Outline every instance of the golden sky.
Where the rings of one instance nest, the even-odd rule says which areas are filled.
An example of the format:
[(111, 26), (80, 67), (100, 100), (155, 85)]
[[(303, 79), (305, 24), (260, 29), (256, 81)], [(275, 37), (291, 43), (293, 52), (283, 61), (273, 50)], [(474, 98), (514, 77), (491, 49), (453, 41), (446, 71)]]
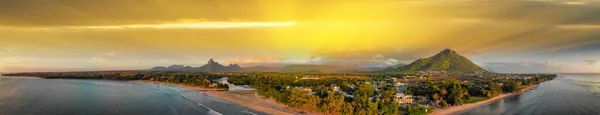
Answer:
[(368, 67), (408, 63), (419, 58), (430, 56), (446, 48), (451, 48), (468, 57), (481, 66), (489, 67), (497, 70), (510, 72), (515, 71), (501, 67), (522, 66), (536, 72), (600, 72), (600, 66), (594, 62), (600, 58), (600, 1), (524, 0), (503, 1), (465, 0), (450, 1), (444, 0), (399, 0), (349, 1), (336, 0), (328, 1), (306, 0), (178, 0), (96, 0), (92, 1), (78, 0), (2, 0), (0, 4), (0, 64), (0, 72), (31, 71), (59, 71), (145, 69), (155, 66), (178, 64), (197, 66), (204, 64), (210, 57), (225, 63), (238, 63), (244, 66), (267, 65), (281, 66), (287, 64), (331, 64), (358, 65)]

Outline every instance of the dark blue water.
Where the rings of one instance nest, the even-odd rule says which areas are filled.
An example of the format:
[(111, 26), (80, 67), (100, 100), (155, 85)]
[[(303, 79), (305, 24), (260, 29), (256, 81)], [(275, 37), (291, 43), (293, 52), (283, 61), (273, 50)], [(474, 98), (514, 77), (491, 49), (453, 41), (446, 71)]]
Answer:
[(553, 80), (541, 83), (537, 89), (528, 91), (521, 94), (496, 101), (487, 105), (482, 106), (461, 112), (457, 113), (463, 115), (600, 115), (600, 74), (559, 74), (559, 76)]
[(0, 76), (0, 115), (190, 115), (219, 114), (233, 115), (254, 114), (266, 114), (248, 108), (213, 97), (204, 94), (198, 91), (190, 91), (183, 89), (150, 83), (116, 81), (98, 80), (76, 80), (54, 79), (43, 79), (28, 77), (4, 77)]

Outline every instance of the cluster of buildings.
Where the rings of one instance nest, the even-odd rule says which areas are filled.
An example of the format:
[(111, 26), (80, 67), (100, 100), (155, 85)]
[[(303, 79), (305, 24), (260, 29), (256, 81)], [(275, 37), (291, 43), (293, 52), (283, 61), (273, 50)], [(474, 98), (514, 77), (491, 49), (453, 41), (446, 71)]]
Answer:
[(484, 78), (486, 78), (494, 80), (526, 80), (541, 76), (538, 74), (510, 74), (492, 73), (486, 73), (484, 74), (480, 74), (475, 77)]
[(428, 76), (452, 76), (452, 74), (444, 70), (431, 70), (427, 71), (417, 71), (413, 73), (421, 77)]
[[(424, 96), (416, 96), (404, 94), (403, 92), (408, 89), (408, 87), (412, 83), (408, 82), (409, 80), (398, 78), (385, 79), (387, 80), (368, 82), (363, 82), (366, 84), (372, 84), (375, 88), (377, 92), (379, 92), (381, 87), (388, 85), (391, 85), (395, 87), (397, 91), (394, 101), (398, 102), (401, 106), (405, 106), (415, 104), (427, 105), (433, 103)], [(354, 94), (347, 92), (343, 91), (341, 87), (336, 84), (332, 84), (331, 87), (333, 92), (338, 92), (343, 94), (347, 97), (349, 97), (353, 98)], [(312, 94), (317, 93), (310, 89), (312, 88), (298, 87), (289, 87), (288, 85), (287, 89), (292, 88), (294, 88), (304, 90), (311, 93)], [(354, 84), (348, 84), (346, 87), (354, 89), (358, 87)], [(313, 77), (305, 76), (300, 79), (318, 79), (317, 77)], [(376, 95), (372, 97), (370, 98), (374, 100), (379, 100), (380, 95)], [(438, 71), (441, 73), (445, 73), (445, 71)]]

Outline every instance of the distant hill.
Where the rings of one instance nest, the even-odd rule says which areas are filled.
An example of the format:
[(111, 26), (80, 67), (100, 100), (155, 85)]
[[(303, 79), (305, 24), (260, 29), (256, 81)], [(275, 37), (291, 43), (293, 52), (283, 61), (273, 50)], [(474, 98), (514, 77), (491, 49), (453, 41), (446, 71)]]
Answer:
[(205, 65), (198, 67), (194, 68), (194, 67), (179, 65), (172, 65), (168, 67), (160, 66), (151, 68), (150, 71), (155, 71), (174, 72), (227, 72), (238, 71), (242, 69), (239, 65), (235, 64), (231, 64), (227, 66), (224, 66), (215, 61), (211, 58)]
[(174, 72), (189, 71), (193, 71), (193, 68), (189, 66), (179, 65), (172, 65), (168, 67), (161, 66), (155, 67), (149, 70), (152, 71), (159, 71)]
[(306, 72), (321, 73), (333, 73), (352, 72), (362, 72), (367, 71), (367, 69), (362, 67), (356, 66), (346, 66), (326, 65), (303, 65), (295, 64), (293, 65), (289, 65), (282, 68), (281, 72), (288, 73)]
[(262, 66), (256, 66), (252, 67), (246, 67), (237, 71), (241, 72), (279, 72), (284, 68), (280, 67), (276, 67)]
[(393, 66), (381, 67), (370, 67), (366, 68), (367, 70), (368, 71), (373, 72), (382, 70), (386, 69), (390, 69), (397, 68), (403, 66), (407, 65), (406, 64), (400, 63), (401, 64), (391, 65)]
[(408, 65), (399, 67), (397, 68), (393, 68), (382, 70), (382, 72), (406, 72), (423, 71), (427, 71), (444, 70), (450, 72), (476, 72), (474, 71), (486, 72), (486, 71), (466, 58), (458, 54), (454, 50), (446, 49), (441, 52), (431, 57), (426, 58), (422, 58), (415, 61)]

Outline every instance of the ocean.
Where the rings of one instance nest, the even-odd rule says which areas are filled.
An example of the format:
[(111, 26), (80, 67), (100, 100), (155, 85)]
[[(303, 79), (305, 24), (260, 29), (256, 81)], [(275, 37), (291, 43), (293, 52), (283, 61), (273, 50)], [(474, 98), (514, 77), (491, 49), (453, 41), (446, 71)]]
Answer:
[(243, 106), (214, 97), (205, 94), (200, 91), (192, 91), (180, 88), (151, 83), (147, 83), (126, 81), (92, 80), (49, 79), (43, 79), (32, 77), (14, 77), (0, 76), (0, 115), (200, 115), (218, 115), (222, 114), (229, 115), (264, 115), (265, 113), (253, 110)]
[(536, 89), (525, 92), (521, 94), (509, 97), (495, 101), (489, 104), (466, 110), (458, 113), (460, 115), (600, 115), (600, 74), (558, 74), (558, 77), (553, 80), (541, 83)]

